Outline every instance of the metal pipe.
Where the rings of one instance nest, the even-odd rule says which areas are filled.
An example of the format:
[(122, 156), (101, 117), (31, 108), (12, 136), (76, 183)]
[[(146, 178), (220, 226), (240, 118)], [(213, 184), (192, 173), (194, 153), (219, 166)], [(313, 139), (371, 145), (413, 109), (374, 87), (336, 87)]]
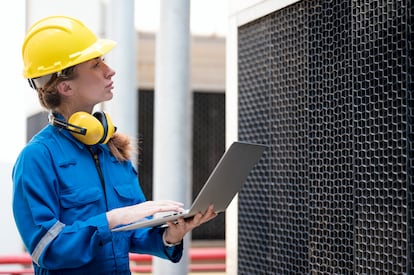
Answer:
[[(154, 187), (153, 192), (155, 200), (166, 199), (181, 201), (188, 208), (191, 194), (191, 132), (192, 126), (191, 116), (192, 104), (189, 83), (189, 72), (190, 56), (189, 45), (190, 29), (189, 31), (190, 0), (165, 0), (160, 2), (161, 17), (160, 28), (157, 34), (156, 45), (155, 83), (154, 146)], [(182, 259), (179, 264), (173, 264), (168, 261), (158, 258), (153, 261), (154, 274), (187, 274), (188, 266), (188, 247), (192, 236), (188, 233), (184, 241), (185, 247)]]

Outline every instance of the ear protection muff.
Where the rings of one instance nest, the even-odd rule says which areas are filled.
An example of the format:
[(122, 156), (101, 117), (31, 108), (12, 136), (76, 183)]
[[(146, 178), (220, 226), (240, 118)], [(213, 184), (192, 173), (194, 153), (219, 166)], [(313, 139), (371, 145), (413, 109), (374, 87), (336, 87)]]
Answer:
[(77, 112), (72, 115), (68, 120), (68, 122), (62, 121), (51, 115), (49, 119), (51, 124), (58, 127), (70, 131), (73, 136), (77, 139), (83, 143), (87, 145), (94, 145), (99, 143), (106, 144), (116, 131), (116, 128), (113, 124), (111, 119), (107, 113), (101, 111), (97, 111), (92, 115), (86, 112)]
[(116, 127), (114, 126), (110, 117), (107, 113), (100, 111), (98, 111), (93, 114), (93, 115), (102, 125), (104, 131), (102, 136), (98, 143), (106, 144), (116, 131)]

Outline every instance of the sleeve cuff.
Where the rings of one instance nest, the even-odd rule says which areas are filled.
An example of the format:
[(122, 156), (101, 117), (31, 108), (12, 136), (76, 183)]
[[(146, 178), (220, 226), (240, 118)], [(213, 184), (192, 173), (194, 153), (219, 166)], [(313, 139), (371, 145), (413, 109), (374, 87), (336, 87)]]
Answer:
[(176, 243), (170, 243), (165, 240), (165, 238), (166, 230), (165, 230), (162, 235), (162, 240), (165, 247), (173, 247), (181, 244), (181, 241), (180, 241)]
[(96, 220), (94, 221), (97, 227), (97, 232), (100, 239), (100, 244), (102, 245), (107, 243), (111, 241), (112, 240), (112, 236), (107, 219), (106, 212), (95, 217)]

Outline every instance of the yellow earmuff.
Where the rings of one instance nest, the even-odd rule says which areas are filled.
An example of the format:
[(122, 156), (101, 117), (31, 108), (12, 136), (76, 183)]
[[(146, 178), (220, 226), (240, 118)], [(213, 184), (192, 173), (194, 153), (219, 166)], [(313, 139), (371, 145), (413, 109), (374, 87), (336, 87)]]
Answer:
[(116, 131), (116, 128), (113, 124), (111, 119), (107, 113), (101, 111), (97, 111), (92, 115), (86, 112), (76, 112), (69, 118), (67, 123), (63, 121), (57, 120), (56, 118), (52, 118), (51, 123), (55, 126), (66, 129), (71, 132), (74, 137), (83, 143), (87, 145), (94, 145), (99, 143), (106, 144)]
[(93, 116), (97, 118), (98, 120), (102, 125), (104, 129), (104, 133), (99, 143), (106, 144), (116, 131), (116, 127), (114, 126), (110, 117), (107, 113), (99, 111), (93, 114)]

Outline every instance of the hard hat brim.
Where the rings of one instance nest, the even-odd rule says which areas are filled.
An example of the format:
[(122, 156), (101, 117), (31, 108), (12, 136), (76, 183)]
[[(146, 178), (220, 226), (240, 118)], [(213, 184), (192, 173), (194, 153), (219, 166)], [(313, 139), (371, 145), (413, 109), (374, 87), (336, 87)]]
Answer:
[(88, 48), (81, 52), (78, 56), (74, 58), (72, 63), (69, 67), (76, 65), (95, 58), (106, 54), (114, 48), (116, 44), (116, 42), (112, 40), (108, 39), (98, 39), (95, 43)]
[(80, 52), (75, 53), (69, 56), (69, 61), (63, 66), (56, 67), (43, 70), (41, 68), (37, 68), (37, 73), (30, 73), (26, 71), (23, 72), (23, 76), (26, 78), (35, 78), (47, 75), (54, 73), (59, 72), (65, 69), (95, 58), (106, 54), (110, 51), (116, 46), (116, 42), (112, 40), (108, 39), (99, 39), (93, 44), (84, 50)]

